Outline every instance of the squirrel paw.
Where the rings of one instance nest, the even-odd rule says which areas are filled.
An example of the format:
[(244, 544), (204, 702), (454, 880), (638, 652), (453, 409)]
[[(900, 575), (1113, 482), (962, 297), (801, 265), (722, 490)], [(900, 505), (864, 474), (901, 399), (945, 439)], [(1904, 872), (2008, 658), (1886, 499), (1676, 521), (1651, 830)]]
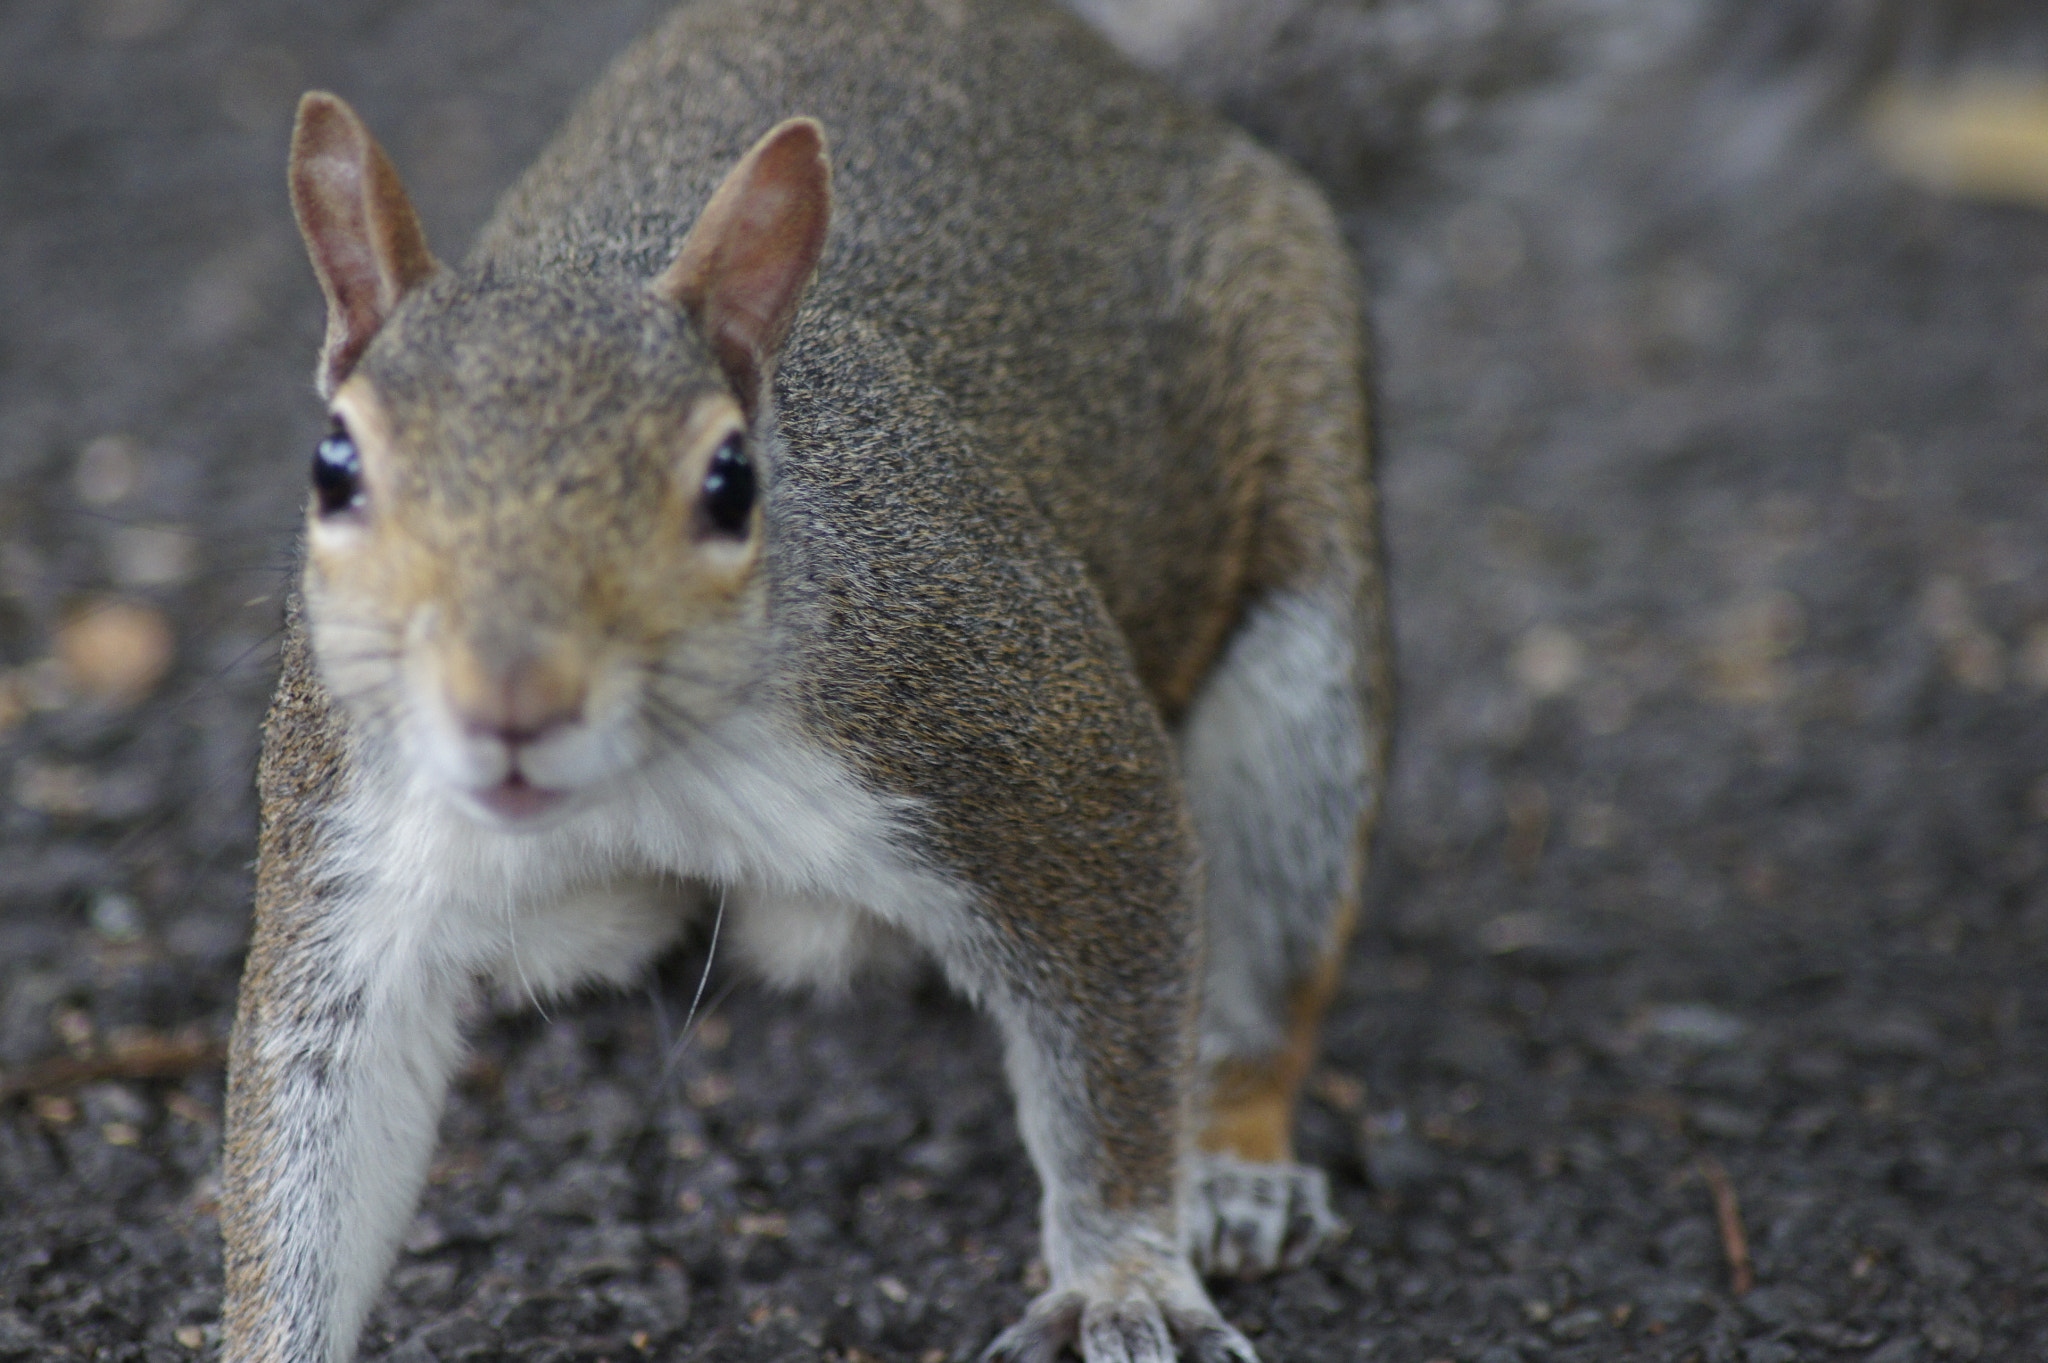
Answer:
[(1290, 1163), (1254, 1163), (1223, 1154), (1208, 1153), (1198, 1156), (1191, 1172), (1191, 1194), (1184, 1216), (1189, 1252), (1197, 1268), (1207, 1276), (1253, 1277), (1306, 1264), (1323, 1245), (1340, 1237), (1346, 1228), (1330, 1209), (1327, 1177), (1321, 1169)]
[(1022, 1319), (1003, 1332), (982, 1355), (979, 1363), (1054, 1363), (1069, 1346), (1087, 1363), (1260, 1363), (1254, 1349), (1241, 1333), (1230, 1326), (1205, 1302), (1197, 1307), (1164, 1307), (1150, 1296), (1092, 1298), (1080, 1291), (1054, 1289), (1037, 1298)]

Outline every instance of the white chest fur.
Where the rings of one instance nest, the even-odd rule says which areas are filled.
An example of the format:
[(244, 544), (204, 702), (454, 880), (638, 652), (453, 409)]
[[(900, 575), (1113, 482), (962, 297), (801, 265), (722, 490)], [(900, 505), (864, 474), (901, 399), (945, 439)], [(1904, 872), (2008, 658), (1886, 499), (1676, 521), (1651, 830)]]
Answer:
[(677, 935), (696, 904), (723, 899), (728, 939), (756, 968), (778, 983), (834, 986), (880, 950), (895, 950), (904, 936), (944, 949), (966, 931), (968, 890), (915, 857), (905, 830), (914, 807), (867, 788), (844, 765), (765, 717), (743, 714), (702, 735), (689, 749), (617, 780), (586, 805), (531, 831), (489, 827), (458, 808), (441, 788), (395, 751), (360, 753), (354, 787), (336, 810), (335, 870), (354, 887), (344, 902), (343, 951), (367, 954), (356, 962), (412, 960), (425, 970), (479, 973), (532, 994), (556, 993), (592, 979), (623, 980)]

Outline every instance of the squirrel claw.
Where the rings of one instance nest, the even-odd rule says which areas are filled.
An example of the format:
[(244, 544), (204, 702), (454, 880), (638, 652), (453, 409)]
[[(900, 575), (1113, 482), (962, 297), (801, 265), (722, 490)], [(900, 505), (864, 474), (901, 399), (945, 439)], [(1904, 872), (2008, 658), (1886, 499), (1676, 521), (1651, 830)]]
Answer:
[(1220, 1320), (1211, 1320), (1187, 1330), (1183, 1334), (1186, 1356), (1195, 1363), (1260, 1363), (1250, 1342), (1238, 1331)]
[(1320, 1169), (1292, 1163), (1257, 1164), (1220, 1154), (1202, 1155), (1193, 1179), (1194, 1195), (1186, 1217), (1190, 1256), (1205, 1275), (1251, 1277), (1304, 1265), (1324, 1245), (1340, 1237), (1346, 1228), (1330, 1209), (1327, 1177)]
[(1184, 1358), (1194, 1363), (1258, 1363), (1257, 1354), (1245, 1337), (1210, 1310), (1165, 1310), (1149, 1296), (1089, 1300), (1080, 1291), (1048, 1292), (1031, 1305), (1024, 1318), (1004, 1331), (981, 1356), (980, 1363), (1052, 1363), (1071, 1345), (1086, 1363), (1173, 1363)]
[(1080, 1293), (1046, 1293), (1033, 1301), (1023, 1318), (1003, 1331), (980, 1356), (979, 1363), (1054, 1363), (1062, 1349), (1076, 1338), (1085, 1303)]

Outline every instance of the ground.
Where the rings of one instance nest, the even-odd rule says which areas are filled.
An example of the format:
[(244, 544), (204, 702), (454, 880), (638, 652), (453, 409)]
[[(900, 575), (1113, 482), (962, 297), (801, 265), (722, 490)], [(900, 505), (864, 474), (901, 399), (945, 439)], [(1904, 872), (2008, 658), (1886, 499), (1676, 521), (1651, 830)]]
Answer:
[[(1825, 30), (1744, 26), (1736, 3), (1297, 3), (1231, 65), (1197, 42), (1158, 60), (1299, 158), (1330, 187), (1376, 295), (1386, 505), (1403, 689), (1398, 761), (1370, 902), (1303, 1115), (1303, 1151), (1329, 1170), (1351, 1237), (1305, 1270), (1218, 1290), (1223, 1309), (1277, 1360), (1990, 1360), (2048, 1356), (2048, 460), (2048, 216), (1944, 200), (1890, 181), (1858, 137), (1853, 94), (1894, 53), (1834, 62)], [(202, 1358), (217, 1340), (219, 1061), (247, 924), (254, 752), (307, 458), (322, 418), (309, 386), (321, 308), (289, 223), (281, 169), (291, 101), (308, 85), (343, 91), (386, 140), (451, 255), (601, 61), (653, 12), (644, 1), (201, 6), (184, 0), (20, 0), (0, 10), (0, 1335), (0, 1358)], [(431, 1189), (365, 1340), (365, 1356), (398, 1359), (969, 1359), (1030, 1296), (1035, 1196), (986, 1028), (936, 989), (793, 1002), (713, 970), (707, 1020), (679, 1041), (702, 950), (672, 960), (643, 993), (488, 1018), (447, 1118)]]

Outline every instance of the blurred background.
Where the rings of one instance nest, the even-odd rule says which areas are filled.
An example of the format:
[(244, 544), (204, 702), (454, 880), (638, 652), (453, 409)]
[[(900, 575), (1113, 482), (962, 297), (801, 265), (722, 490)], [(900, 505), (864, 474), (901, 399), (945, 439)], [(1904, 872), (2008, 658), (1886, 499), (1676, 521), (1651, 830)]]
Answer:
[[(1374, 895), (1304, 1114), (1303, 1153), (1330, 1167), (1353, 1238), (1310, 1269), (1220, 1295), (1270, 1359), (1971, 1360), (2048, 1355), (2048, 21), (2032, 0), (1075, 0), (1138, 59), (1293, 157), (1331, 193), (1375, 296), (1385, 506), (1405, 707)], [(643, 0), (196, 4), (190, 0), (9, 0), (0, 6), (0, 1358), (196, 1359), (217, 1341), (219, 1064), (249, 914), (254, 759), (319, 408), (310, 383), (322, 312), (283, 194), (284, 142), (301, 89), (344, 93), (393, 152), (440, 252), (453, 258), (586, 81), (661, 7)], [(364, 1348), (394, 1358), (969, 1358), (1029, 1295), (1034, 1198), (987, 1035), (941, 995), (791, 1003), (712, 972), (717, 1008), (687, 1048), (673, 1035), (704, 958), (671, 961), (646, 994), (488, 1020), (450, 1112), (430, 1194)]]

